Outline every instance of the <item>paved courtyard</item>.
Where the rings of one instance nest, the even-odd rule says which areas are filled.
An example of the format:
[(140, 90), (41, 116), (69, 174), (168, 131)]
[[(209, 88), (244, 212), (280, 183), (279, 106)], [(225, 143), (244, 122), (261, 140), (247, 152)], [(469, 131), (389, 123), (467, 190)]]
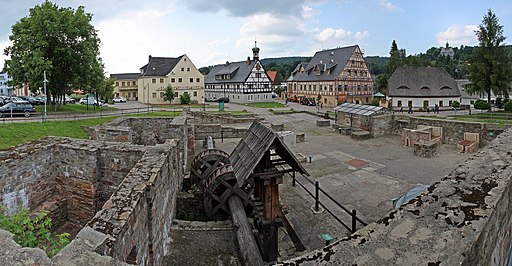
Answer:
[[(456, 146), (444, 144), (440, 146), (435, 157), (427, 158), (414, 156), (412, 148), (403, 146), (399, 136), (385, 136), (363, 141), (356, 141), (347, 136), (339, 134), (329, 127), (316, 127), (316, 120), (321, 118), (307, 114), (272, 115), (264, 109), (254, 111), (271, 123), (284, 124), (284, 130), (306, 134), (306, 141), (290, 147), (293, 152), (312, 157), (311, 163), (306, 162), (302, 163), (310, 175), (310, 179), (319, 181), (320, 187), (349, 210), (355, 209), (362, 220), (368, 223), (377, 221), (393, 208), (391, 199), (399, 196), (418, 184), (432, 184), (447, 174), (466, 159), (469, 155), (457, 153)], [(326, 211), (317, 213), (313, 211), (314, 199), (300, 186), (292, 187), (292, 176), (285, 176), (285, 181), (281, 188), (281, 200), (285, 213), (308, 250), (320, 248), (326, 244), (322, 238), (320, 234), (329, 233), (335, 238), (342, 238), (350, 233)], [(350, 227), (352, 222), (349, 216), (321, 195), (321, 201), (344, 222)], [(216, 141), (217, 147), (230, 153), (239, 139)], [(289, 242), (284, 239), (281, 249), (282, 258), (297, 255)], [(307, 188), (314, 193), (314, 187), (308, 183)], [(297, 177), (300, 182), (307, 184), (305, 178)]]

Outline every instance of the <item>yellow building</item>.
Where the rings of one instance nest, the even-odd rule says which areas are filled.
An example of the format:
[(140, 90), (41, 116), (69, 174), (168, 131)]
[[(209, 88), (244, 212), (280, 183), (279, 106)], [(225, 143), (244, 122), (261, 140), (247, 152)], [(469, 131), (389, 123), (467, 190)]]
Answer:
[(169, 102), (164, 101), (164, 94), (167, 86), (170, 84), (174, 90), (175, 96), (172, 103), (179, 103), (181, 94), (188, 93), (193, 103), (204, 103), (204, 77), (190, 60), (186, 54), (176, 58), (160, 57), (155, 57), (149, 56), (148, 63), (140, 69), (140, 74), (137, 81), (138, 89), (138, 101), (150, 104), (164, 104)]
[(138, 100), (138, 79), (140, 75), (139, 73), (122, 73), (120, 74), (111, 74), (110, 77), (115, 80), (114, 95), (115, 97), (120, 96), (125, 98), (128, 100)]
[(350, 102), (360, 104), (370, 103), (373, 95), (374, 83), (359, 46), (355, 45), (353, 46), (323, 50), (315, 53), (314, 57), (308, 62), (299, 64), (292, 73), (290, 77), (287, 81), (287, 97), (305, 97), (319, 99), (325, 107), (333, 107), (342, 102)]

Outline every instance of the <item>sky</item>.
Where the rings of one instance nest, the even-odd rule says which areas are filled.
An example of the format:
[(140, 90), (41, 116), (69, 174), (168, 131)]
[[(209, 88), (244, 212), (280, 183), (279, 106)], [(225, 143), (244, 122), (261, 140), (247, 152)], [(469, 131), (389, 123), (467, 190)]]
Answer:
[[(504, 27), (504, 35), (511, 37), (504, 42), (512, 43), (512, 0), (294, 0), (154, 0), (150, 1), (122, 0), (53, 0), (58, 6), (76, 8), (81, 5), (94, 16), (92, 22), (102, 42), (100, 51), (107, 74), (118, 73), (135, 73), (148, 62), (148, 56), (175, 57), (186, 54), (197, 68), (233, 61), (241, 61), (252, 55), (251, 49), (256, 41), (260, 51), (260, 58), (295, 56), (313, 56), (315, 51), (358, 44), (366, 56), (388, 56), (392, 41), (396, 40), (399, 48), (405, 49), (408, 55), (424, 52), (431, 47), (442, 47), (448, 42), (450, 46), (477, 45), (478, 41), (474, 33), (488, 9), (492, 9)], [(23, 17), (28, 16), (30, 8), (43, 2), (34, 0), (0, 0), (0, 50), (10, 45), (11, 26)], [(1, 53), (0, 64), (7, 58)]]

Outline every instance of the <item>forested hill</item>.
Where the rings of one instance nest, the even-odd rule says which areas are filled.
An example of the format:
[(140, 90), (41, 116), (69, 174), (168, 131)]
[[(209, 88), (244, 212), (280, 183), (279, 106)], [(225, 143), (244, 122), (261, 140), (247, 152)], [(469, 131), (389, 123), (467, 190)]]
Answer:
[(280, 82), (284, 82), (289, 77), (291, 73), (300, 62), (308, 62), (312, 59), (309, 57), (291, 56), (293, 57), (268, 58), (262, 59), (261, 62), (263, 66), (266, 70), (272, 70), (277, 71)]

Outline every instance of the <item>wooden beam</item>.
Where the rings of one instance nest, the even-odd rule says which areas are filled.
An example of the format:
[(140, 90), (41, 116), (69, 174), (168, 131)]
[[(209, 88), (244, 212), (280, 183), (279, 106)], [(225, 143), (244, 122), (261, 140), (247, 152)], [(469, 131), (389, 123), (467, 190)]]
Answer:
[(296, 251), (300, 252), (306, 250), (306, 249), (300, 238), (291, 225), (282, 211), (281, 207), (279, 207), (278, 210), (278, 215), (282, 220), (284, 226), (290, 238), (294, 244), (295, 245)]
[(242, 204), (240, 199), (236, 195), (229, 198), (228, 202), (232, 217), (233, 222), (237, 230), (237, 237), (239, 249), (240, 254), (242, 258), (242, 265), (253, 266), (261, 266), (265, 265), (262, 258), (255, 238), (249, 225), (249, 222), (246, 215)]

